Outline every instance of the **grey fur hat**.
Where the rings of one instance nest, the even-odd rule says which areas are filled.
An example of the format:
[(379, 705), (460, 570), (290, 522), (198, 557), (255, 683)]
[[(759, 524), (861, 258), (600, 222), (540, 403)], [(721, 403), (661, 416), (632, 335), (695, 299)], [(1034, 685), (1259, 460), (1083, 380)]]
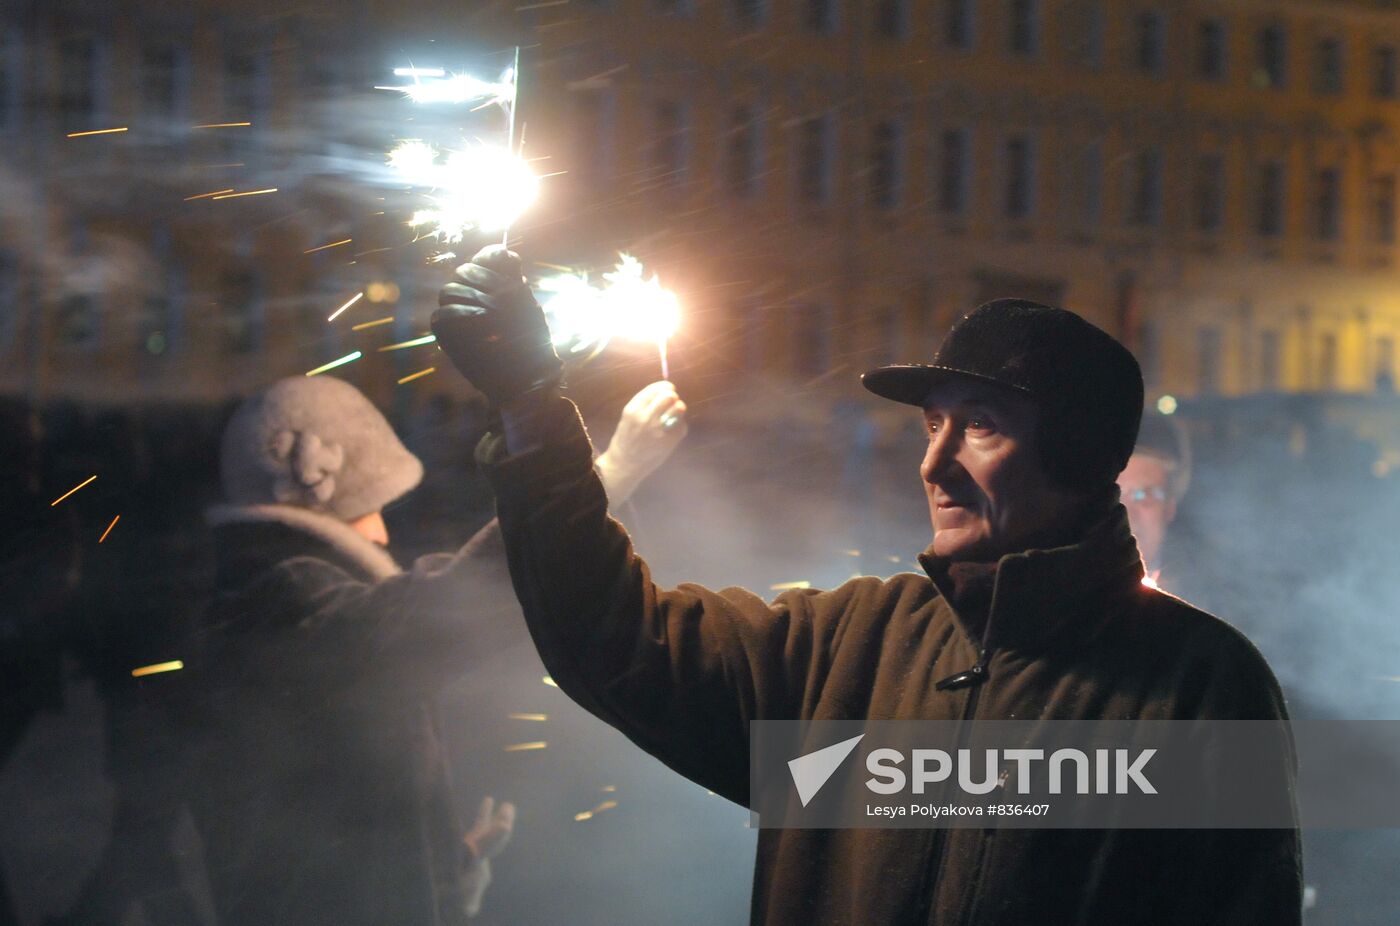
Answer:
[(359, 390), (345, 381), (326, 376), (286, 378), (245, 400), (236, 410), (223, 434), (220, 461), (222, 483), (227, 500), (234, 505), (282, 504), (324, 513), (349, 522), (379, 510), (416, 487), (424, 471), (420, 460), (404, 447), (385, 418)]

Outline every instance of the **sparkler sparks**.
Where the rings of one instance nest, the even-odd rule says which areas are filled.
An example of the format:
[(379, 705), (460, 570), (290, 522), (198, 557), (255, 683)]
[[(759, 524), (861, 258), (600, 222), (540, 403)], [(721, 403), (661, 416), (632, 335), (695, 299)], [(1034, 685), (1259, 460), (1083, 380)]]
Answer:
[(508, 714), (508, 719), (525, 721), (544, 722), (548, 721), (548, 715), (543, 713), (526, 713), (515, 712)]
[(533, 742), (527, 742), (508, 745), (504, 747), (504, 751), (509, 752), (528, 751), (541, 750), (547, 748), (547, 741), (535, 741)]
[(119, 514), (113, 518), (113, 519), (104, 531), (99, 539), (99, 544), (104, 542), (107, 537), (120, 519), (121, 515)]
[(577, 823), (591, 819), (598, 814), (614, 808), (618, 806), (617, 800), (606, 800), (590, 810), (575, 814), (574, 819)]
[(361, 351), (356, 350), (342, 357), (307, 372), (305, 376), (310, 377), (344, 365), (355, 361), (362, 357)]
[(192, 126), (193, 129), (214, 129), (238, 127), (249, 127), (253, 124), (250, 122), (228, 122), (226, 123), (200, 124)]
[(798, 580), (800, 581), (787, 582), (774, 584), (770, 586), (770, 590), (777, 591), (800, 589), (807, 589), (811, 588), (811, 583), (807, 580)]
[(384, 346), (377, 348), (378, 352), (382, 352), (409, 348), (434, 343), (436, 339), (434, 335), (430, 334), (407, 341)]
[(425, 369), (398, 379), (396, 384), (402, 385), (435, 372), (436, 367), (430, 367)]
[(430, 206), (414, 213), (408, 224), (419, 232), (419, 236), (451, 243), (460, 241), (471, 231), (496, 232), (508, 228), (538, 196), (539, 180), (525, 161), (506, 148), (478, 144), (449, 152), (441, 161), (435, 148), (419, 139), (400, 142), (388, 155), (389, 166), (409, 185), (423, 189)]
[(357, 303), (364, 297), (365, 293), (362, 291), (352, 297), (338, 308), (328, 317), (327, 321), (332, 322), (341, 314), (349, 308)]
[(303, 251), (303, 254), (309, 254), (332, 248), (351, 243), (354, 239), (349, 238), (315, 247)]
[(365, 322), (352, 326), (351, 331), (358, 331), (390, 323), (394, 321), (394, 316), (388, 316), (374, 320)]
[(543, 676), (542, 679), (542, 683), (548, 686), (557, 688), (559, 687), (556, 681), (550, 676)]
[(180, 670), (184, 668), (183, 662), (179, 660), (165, 662), (137, 668), (131, 671), (131, 676), (135, 678), (161, 673)]
[(278, 192), (278, 188), (267, 188), (265, 189), (230, 193), (212, 196), (212, 200), (220, 200), (233, 198), (260, 195)]
[(56, 499), (51, 503), (51, 507), (55, 506), (92, 482), (98, 477), (93, 475)]
[(540, 280), (536, 288), (550, 294), (544, 303), (555, 347), (565, 356), (602, 351), (613, 338), (657, 344), (663, 368), (663, 378), (669, 378), (666, 360), (666, 343), (679, 327), (680, 308), (676, 295), (662, 287), (657, 276), (646, 278), (642, 263), (630, 255), (622, 253), (616, 269), (603, 275), (605, 284), (602, 288), (591, 285), (586, 274), (563, 273)]
[(234, 192), (234, 188), (229, 188), (216, 191), (208, 192), (184, 198), (186, 202), (207, 198), (217, 197), (226, 194)]
[(67, 133), (66, 138), (75, 138), (110, 134), (125, 133), (129, 130), (128, 127), (119, 127), (115, 128), (111, 128), (96, 130), (83, 131), (71, 133)]

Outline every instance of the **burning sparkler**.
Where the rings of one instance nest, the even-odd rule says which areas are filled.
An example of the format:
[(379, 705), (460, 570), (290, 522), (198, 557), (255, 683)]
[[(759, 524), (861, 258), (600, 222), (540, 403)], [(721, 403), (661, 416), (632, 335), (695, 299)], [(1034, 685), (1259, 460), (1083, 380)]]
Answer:
[[(508, 107), (514, 104), (516, 97), (515, 68), (507, 68), (496, 81), (483, 80), (468, 74), (450, 74), (438, 69), (395, 68), (396, 76), (413, 76), (414, 83), (401, 86), (376, 86), (375, 89), (400, 92), (413, 102), (420, 104), (461, 104), (481, 101), (482, 106), (496, 104)], [(421, 81), (422, 76), (430, 79)]]
[(642, 263), (630, 255), (621, 253), (618, 268), (602, 275), (606, 285), (599, 287), (591, 285), (586, 274), (565, 273), (541, 279), (536, 287), (548, 295), (544, 302), (555, 348), (567, 357), (600, 352), (614, 338), (656, 344), (664, 380), (669, 378), (667, 343), (679, 326), (680, 311), (677, 296), (662, 287), (657, 276), (646, 277)]
[(436, 149), (421, 140), (403, 141), (389, 153), (388, 164), (409, 185), (430, 191), (423, 194), (432, 206), (415, 212), (407, 224), (419, 231), (419, 235), (449, 243), (461, 241), (470, 231), (499, 232), (508, 228), (538, 196), (539, 179), (526, 162), (506, 148), (478, 144), (450, 152), (441, 161)]

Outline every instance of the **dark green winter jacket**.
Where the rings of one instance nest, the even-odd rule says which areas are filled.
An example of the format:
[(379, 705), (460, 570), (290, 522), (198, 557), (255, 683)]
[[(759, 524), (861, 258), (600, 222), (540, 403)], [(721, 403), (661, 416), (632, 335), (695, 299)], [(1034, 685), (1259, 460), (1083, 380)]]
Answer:
[[(832, 591), (793, 590), (768, 603), (744, 589), (658, 588), (608, 509), (582, 423), (568, 401), (558, 398), (545, 447), (510, 457), (498, 438), (483, 451), (494, 484), (513, 582), (540, 653), (561, 689), (681, 774), (739, 804), (749, 804), (749, 721), (760, 719), (1280, 719), (1286, 715), (1278, 687), (1262, 656), (1232, 627), (1168, 595), (1143, 587), (1141, 560), (1121, 506), (1074, 546), (1004, 556), (998, 565), (993, 606), (986, 621), (963, 619), (945, 599), (947, 563), (925, 556), (926, 575), (855, 579)], [(1200, 924), (1283, 926), (1300, 921), (1301, 878), (1297, 830), (1190, 831), (844, 829), (762, 831), (753, 888), (752, 923), (779, 926), (822, 924), (974, 924), (978, 926)], [(934, 683), (975, 664), (984, 645), (990, 650), (985, 684), (939, 691)], [(1276, 786), (1291, 789), (1295, 769), (1282, 765)]]

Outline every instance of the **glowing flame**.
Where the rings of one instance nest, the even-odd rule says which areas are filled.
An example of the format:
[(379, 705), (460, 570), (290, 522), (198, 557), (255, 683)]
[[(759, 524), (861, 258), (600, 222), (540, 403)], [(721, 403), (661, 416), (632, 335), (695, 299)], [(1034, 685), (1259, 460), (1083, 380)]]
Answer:
[(675, 294), (663, 288), (655, 275), (647, 279), (642, 263), (630, 255), (622, 254), (616, 270), (603, 274), (604, 286), (590, 284), (587, 274), (566, 273), (544, 278), (536, 286), (545, 296), (543, 302), (556, 349), (566, 356), (601, 351), (614, 339), (656, 344), (661, 349), (680, 326), (680, 306)]
[(442, 161), (433, 147), (419, 140), (403, 141), (388, 153), (388, 165), (410, 185), (428, 190), (424, 195), (431, 205), (414, 213), (408, 224), (418, 230), (420, 235), (451, 243), (460, 241), (471, 231), (498, 232), (508, 228), (538, 196), (539, 180), (523, 159), (504, 148), (480, 144), (449, 152)]
[(1158, 580), (1160, 575), (1160, 570), (1148, 573), (1143, 576), (1141, 583), (1145, 587), (1159, 590), (1161, 587)]
[[(505, 106), (514, 105), (516, 89), (514, 70), (508, 67), (496, 81), (487, 81), (465, 74), (449, 74), (437, 69), (398, 68), (394, 73), (399, 76), (414, 76), (414, 83), (401, 86), (379, 86), (374, 89), (401, 92), (416, 104), (461, 104), (469, 102), (484, 101), (482, 105), (499, 104)], [(432, 78), (421, 81), (421, 77)]]

